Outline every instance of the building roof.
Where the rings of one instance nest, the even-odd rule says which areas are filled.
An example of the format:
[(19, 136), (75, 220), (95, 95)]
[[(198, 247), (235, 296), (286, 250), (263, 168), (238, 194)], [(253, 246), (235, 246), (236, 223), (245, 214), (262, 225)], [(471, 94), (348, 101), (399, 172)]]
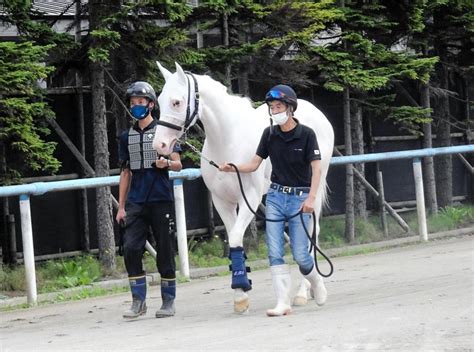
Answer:
[[(73, 16), (75, 15), (76, 6), (74, 0), (33, 0), (33, 8), (46, 16), (58, 16), (62, 14), (64, 15)], [(81, 0), (81, 4), (87, 3), (87, 0)]]

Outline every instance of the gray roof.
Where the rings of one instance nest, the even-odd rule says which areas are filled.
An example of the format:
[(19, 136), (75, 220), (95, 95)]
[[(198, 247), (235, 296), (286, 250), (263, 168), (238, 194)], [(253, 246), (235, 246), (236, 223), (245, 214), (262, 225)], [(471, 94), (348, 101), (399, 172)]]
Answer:
[[(33, 8), (38, 11), (42, 13), (46, 16), (58, 16), (62, 14), (71, 16), (75, 16), (75, 11), (76, 5), (74, 4), (74, 0), (33, 0)], [(87, 0), (81, 0), (81, 4), (87, 3)]]

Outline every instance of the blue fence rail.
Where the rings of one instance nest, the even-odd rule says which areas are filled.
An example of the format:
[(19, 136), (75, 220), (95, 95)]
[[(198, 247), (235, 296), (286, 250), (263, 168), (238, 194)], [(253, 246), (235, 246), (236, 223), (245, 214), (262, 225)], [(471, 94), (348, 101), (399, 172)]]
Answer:
[[(31, 212), (29, 199), (31, 195), (40, 195), (51, 192), (118, 185), (119, 176), (102, 177), (60, 181), (44, 182), (0, 187), (0, 197), (6, 197), (19, 196), (24, 260), (27, 285), (27, 295), (28, 303), (32, 305), (36, 304), (37, 298), (33, 243), (33, 235), (31, 223)], [(333, 157), (330, 165), (341, 165), (403, 159), (413, 159), (413, 167), (415, 182), (420, 239), (427, 241), (427, 231), (421, 162), (421, 158), (449, 154), (474, 153), (474, 144), (468, 145), (389, 152), (347, 156)], [(199, 169), (186, 169), (179, 172), (170, 172), (170, 177), (174, 182), (174, 186), (178, 244), (182, 274), (189, 277), (189, 265), (187, 261), (187, 250), (186, 223), (184, 209), (184, 198), (182, 186), (184, 178), (189, 180), (199, 178), (201, 174)]]

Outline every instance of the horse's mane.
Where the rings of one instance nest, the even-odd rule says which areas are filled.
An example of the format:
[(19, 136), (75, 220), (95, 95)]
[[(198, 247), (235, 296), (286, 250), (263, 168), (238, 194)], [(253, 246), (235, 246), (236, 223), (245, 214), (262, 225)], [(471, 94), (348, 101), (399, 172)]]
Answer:
[(251, 98), (235, 94), (231, 94), (227, 92), (227, 87), (225, 86), (208, 75), (199, 75), (201, 90), (206, 88), (211, 90), (213, 94), (219, 93), (223, 95), (233, 103), (238, 104), (242, 104), (244, 107), (254, 109), (252, 103)]

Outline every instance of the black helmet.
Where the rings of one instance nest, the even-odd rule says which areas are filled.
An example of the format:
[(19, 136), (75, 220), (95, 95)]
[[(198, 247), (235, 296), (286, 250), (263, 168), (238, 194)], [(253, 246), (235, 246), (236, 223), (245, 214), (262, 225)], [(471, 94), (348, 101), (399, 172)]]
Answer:
[(281, 101), (286, 104), (292, 106), (294, 112), (297, 108), (297, 97), (295, 92), (290, 86), (284, 85), (277, 85), (269, 90), (265, 97), (265, 101), (267, 104), (272, 101), (277, 100)]
[(143, 81), (138, 81), (133, 83), (127, 88), (126, 95), (126, 100), (127, 104), (130, 104), (130, 98), (133, 97), (145, 97), (154, 102), (156, 108), (156, 100), (157, 100), (155, 91), (152, 86), (148, 83)]

